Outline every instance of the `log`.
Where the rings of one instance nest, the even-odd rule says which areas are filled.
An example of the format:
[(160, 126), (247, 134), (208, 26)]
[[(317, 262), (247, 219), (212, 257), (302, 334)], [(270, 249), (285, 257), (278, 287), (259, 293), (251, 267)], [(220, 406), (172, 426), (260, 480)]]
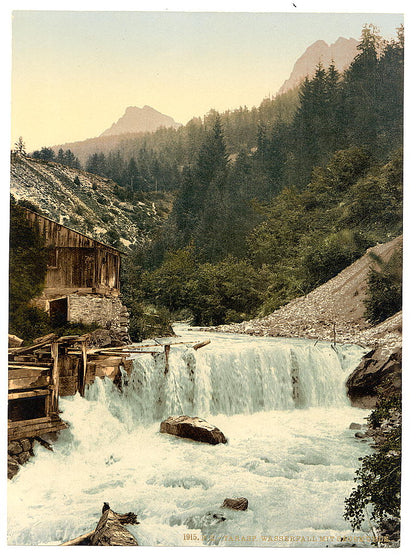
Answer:
[(85, 534), (64, 543), (60, 546), (73, 546), (77, 545), (98, 546), (139, 546), (138, 543), (131, 533), (122, 525), (127, 524), (139, 524), (136, 514), (131, 512), (124, 514), (119, 514), (111, 510), (108, 503), (104, 503), (101, 517), (94, 531)]
[(50, 410), (53, 412), (58, 412), (59, 384), (59, 366), (58, 362), (59, 356), (59, 346), (57, 342), (53, 342), (51, 346), (51, 354), (53, 361), (53, 365), (51, 377), (52, 383), (52, 391), (50, 405)]
[(25, 347), (11, 348), (8, 349), (8, 355), (15, 355), (27, 353), (51, 343), (53, 341), (58, 337), (56, 334), (49, 334), (41, 338), (37, 339), (35, 343), (30, 346)]
[(198, 349), (203, 347), (211, 343), (210, 339), (203, 341), (196, 344), (193, 347), (194, 350), (198, 350)]
[(58, 337), (56, 333), (52, 332), (52, 333), (46, 335), (35, 339), (33, 341), (33, 345), (37, 344), (41, 344), (46, 343), (53, 341)]

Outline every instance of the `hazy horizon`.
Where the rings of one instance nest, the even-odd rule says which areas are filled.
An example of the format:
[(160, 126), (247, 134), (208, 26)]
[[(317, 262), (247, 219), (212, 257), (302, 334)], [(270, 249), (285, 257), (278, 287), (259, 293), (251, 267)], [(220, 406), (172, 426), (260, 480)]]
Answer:
[(100, 135), (123, 115), (127, 107), (148, 105), (185, 125), (193, 116), (203, 116), (211, 109), (222, 111), (243, 106), (258, 106), (265, 97), (274, 95), (289, 76), (295, 62), (310, 45), (320, 39), (331, 45), (340, 37), (359, 39), (363, 25), (371, 23), (376, 25), (385, 38), (394, 37), (396, 28), (403, 22), (402, 14), (300, 13), (113, 12), (16, 11), (13, 15), (12, 90), (12, 144), (22, 135), (29, 151), (47, 146), (82, 140)]

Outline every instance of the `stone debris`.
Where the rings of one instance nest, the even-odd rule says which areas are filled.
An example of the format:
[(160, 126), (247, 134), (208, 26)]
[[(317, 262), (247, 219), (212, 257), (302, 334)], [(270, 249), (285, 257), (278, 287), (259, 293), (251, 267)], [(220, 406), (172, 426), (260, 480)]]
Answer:
[(366, 254), (341, 272), (334, 278), (304, 296), (295, 299), (267, 316), (240, 323), (217, 326), (212, 329), (223, 332), (262, 336), (315, 339), (334, 343), (357, 344), (367, 347), (381, 346), (386, 355), (402, 345), (402, 312), (399, 312), (382, 323), (372, 327), (364, 318), (365, 308), (364, 301), (366, 294), (368, 272), (373, 261), (371, 251), (385, 260), (389, 258), (396, 249), (400, 249), (402, 244), (401, 236), (387, 243), (378, 245), (367, 250)]

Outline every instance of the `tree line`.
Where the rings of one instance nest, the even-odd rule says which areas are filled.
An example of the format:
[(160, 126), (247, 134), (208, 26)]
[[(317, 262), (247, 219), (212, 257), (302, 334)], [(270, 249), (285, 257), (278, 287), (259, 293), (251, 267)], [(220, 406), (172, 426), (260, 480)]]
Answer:
[[(175, 198), (170, 216), (157, 235), (145, 244), (132, 247), (132, 255), (126, 263), (124, 287), (132, 301), (139, 298), (174, 313), (187, 312), (197, 324), (210, 324), (244, 319), (273, 310), (295, 296), (304, 294), (332, 277), (364, 253), (370, 245), (388, 240), (401, 233), (402, 214), (403, 38), (403, 28), (398, 28), (396, 40), (384, 41), (373, 25), (363, 27), (356, 58), (342, 75), (332, 64), (328, 69), (318, 64), (314, 76), (306, 79), (297, 90), (263, 101), (259, 107), (243, 107), (220, 114), (212, 109), (203, 119), (195, 118), (179, 129), (165, 129), (123, 140), (115, 152), (91, 154), (86, 163), (85, 170), (110, 178), (123, 187), (116, 190), (115, 195), (135, 202), (142, 191), (173, 191)], [(65, 153), (59, 153), (50, 160), (62, 159)]]
[(402, 227), (403, 34), (403, 29), (399, 28), (396, 40), (383, 41), (374, 26), (365, 26), (355, 59), (342, 75), (332, 65), (327, 70), (319, 64), (313, 77), (305, 80), (299, 90), (298, 105), (290, 121), (274, 118), (257, 124), (254, 146), (240, 145), (239, 152), (230, 154), (225, 132), (224, 115), (212, 113), (210, 126), (204, 128), (198, 150), (191, 162), (182, 166), (179, 186), (171, 214), (164, 227), (148, 246), (137, 247), (126, 272), (127, 291), (176, 313), (187, 311), (196, 324), (206, 325), (246, 319), (256, 314), (270, 312), (296, 296), (303, 295), (332, 277), (363, 254), (368, 247), (400, 235)]

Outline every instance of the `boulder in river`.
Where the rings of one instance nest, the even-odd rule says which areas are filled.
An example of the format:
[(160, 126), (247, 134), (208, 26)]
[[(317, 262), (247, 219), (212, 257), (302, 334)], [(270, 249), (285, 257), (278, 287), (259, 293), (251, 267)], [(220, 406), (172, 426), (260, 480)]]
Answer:
[(226, 498), (223, 503), (221, 507), (244, 511), (247, 510), (248, 506), (248, 501), (245, 497), (241, 497), (239, 498)]
[(19, 469), (19, 464), (15, 457), (8, 455), (8, 469), (7, 471), (8, 479), (11, 479), (18, 473)]
[(361, 430), (361, 424), (360, 424), (353, 422), (352, 422), (349, 427), (349, 429), (354, 430)]
[(214, 445), (221, 443), (227, 443), (227, 439), (221, 431), (217, 427), (210, 424), (206, 421), (198, 417), (191, 417), (184, 415), (180, 416), (172, 416), (163, 421), (160, 426), (160, 433), (166, 433), (180, 437), (191, 439), (197, 441)]
[(364, 356), (358, 366), (348, 378), (346, 383), (348, 396), (354, 406), (365, 408), (374, 408), (379, 397), (388, 397), (401, 394), (402, 349), (399, 347), (386, 356), (382, 348), (372, 350)]

